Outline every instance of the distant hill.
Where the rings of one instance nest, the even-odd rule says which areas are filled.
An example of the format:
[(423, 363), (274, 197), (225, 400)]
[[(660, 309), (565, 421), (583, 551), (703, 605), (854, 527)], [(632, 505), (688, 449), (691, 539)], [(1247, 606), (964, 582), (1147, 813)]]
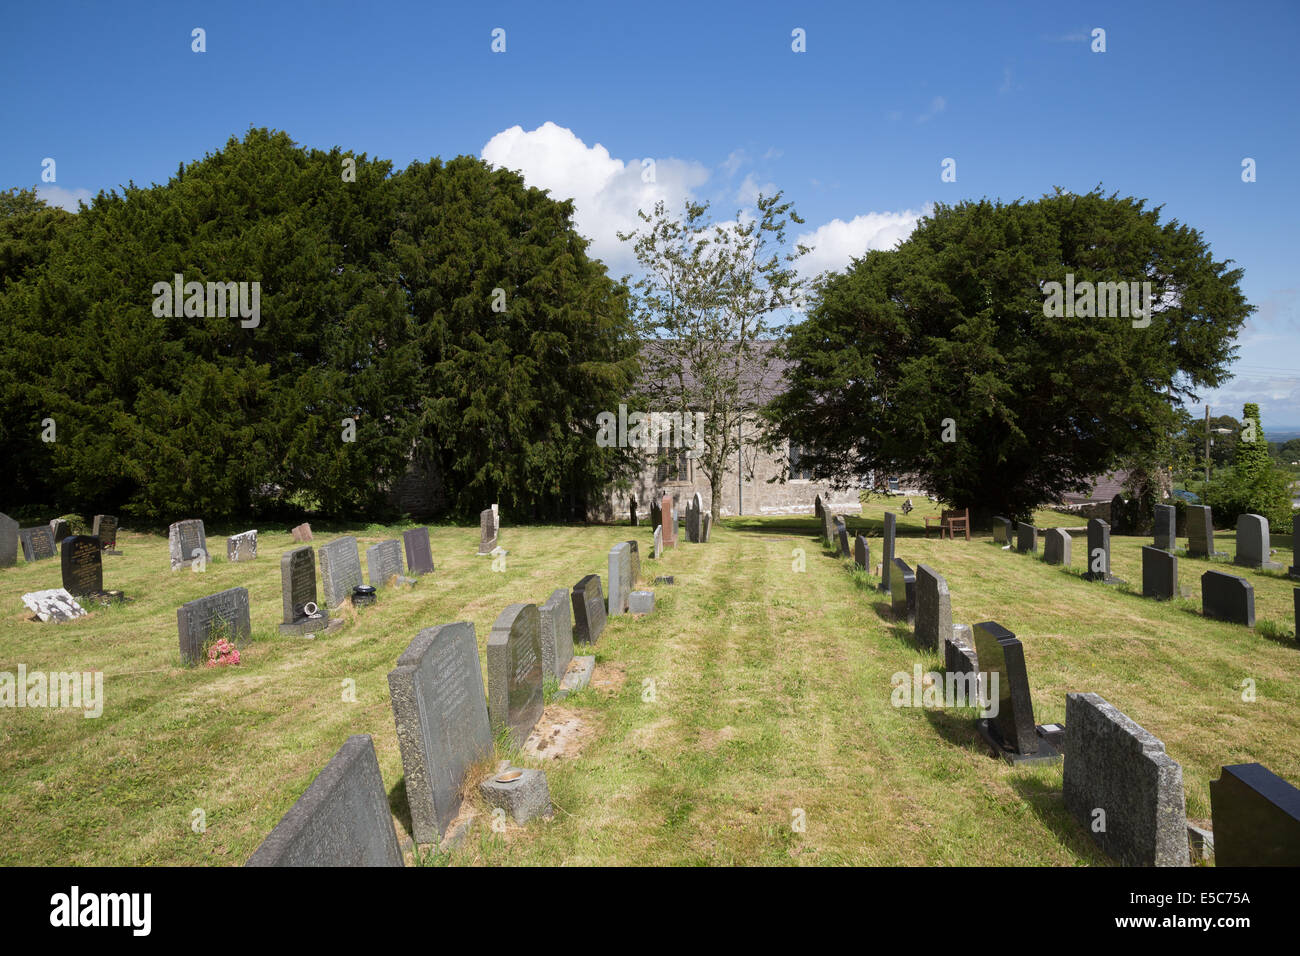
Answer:
[(1300, 429), (1265, 429), (1265, 440), (1269, 442), (1285, 442), (1295, 438), (1300, 438)]

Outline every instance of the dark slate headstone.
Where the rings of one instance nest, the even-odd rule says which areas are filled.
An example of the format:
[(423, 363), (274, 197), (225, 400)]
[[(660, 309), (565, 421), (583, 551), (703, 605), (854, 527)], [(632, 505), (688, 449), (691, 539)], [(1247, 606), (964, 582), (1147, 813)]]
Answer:
[(629, 500), (629, 516), (630, 514), (629, 524), (634, 527), (639, 525), (637, 510), (637, 503), (634, 498)]
[(573, 627), (569, 592), (564, 588), (555, 589), (540, 609), (540, 638), (542, 651), (543, 673), (559, 679), (563, 678), (574, 655)]
[(916, 613), (916, 578), (911, 568), (900, 558), (894, 558), (892, 564), (890, 579), (891, 585), (891, 606), (894, 618), (905, 621), (910, 625), (914, 622)]
[(650, 503), (650, 513), (652, 529), (658, 529), (662, 523), (662, 507), (660, 501), (656, 499)]
[(1295, 629), (1297, 642), (1300, 643), (1300, 588), (1293, 589), (1294, 617)]
[(177, 610), (177, 622), (181, 659), (186, 664), (196, 664), (202, 661), (205, 645), (222, 636), (241, 648), (251, 633), (249, 598), (247, 589), (240, 587), (226, 590), (188, 602)]
[[(1288, 568), (1288, 574), (1292, 577), (1300, 577), (1300, 511), (1293, 518), (1292, 544), (1294, 565)], [(0, 559), (0, 565), (4, 562)]]
[(1110, 525), (1114, 533), (1121, 534), (1127, 533), (1132, 530), (1131, 523), (1128, 519), (1128, 504), (1121, 494), (1116, 494), (1111, 502), (1110, 513)]
[(854, 551), (855, 563), (858, 568), (865, 571), (870, 571), (870, 549), (865, 535), (860, 533), (855, 536)]
[(319, 560), (324, 597), (327, 605), (332, 608), (339, 607), (353, 594), (354, 588), (363, 583), (360, 558), (357, 542), (354, 536), (342, 536), (319, 547)]
[(371, 736), (356, 735), (349, 738), (247, 862), (246, 866), (317, 867), (400, 866), (404, 864)]
[(206, 560), (207, 554), (205, 531), (203, 521), (198, 519), (191, 519), (173, 523), (169, 528), (169, 548), (171, 571), (192, 566), (192, 562), (201, 556)]
[(1093, 518), (1088, 523), (1087, 567), (1084, 575), (1085, 579), (1093, 581), (1105, 581), (1110, 579), (1110, 525), (1104, 520)]
[(78, 535), (65, 538), (61, 552), (62, 587), (75, 596), (97, 595), (103, 592), (102, 550), (99, 539), (91, 536)]
[(48, 525), (44, 525), (18, 530), (18, 536), (22, 546), (24, 560), (30, 563), (55, 557), (57, 552), (56, 543)]
[(318, 606), (315, 559), (312, 547), (301, 547), (282, 554), (281, 562), (283, 619), (279, 629), (281, 634), (300, 635), (326, 629), (330, 623), (328, 609)]
[(676, 546), (676, 519), (671, 495), (664, 495), (661, 504), (661, 510), (663, 534), (663, 547), (668, 549)]
[(1190, 863), (1181, 766), (1166, 753), (1162, 742), (1095, 693), (1068, 693), (1067, 697), (1063, 789), (1065, 807), (1105, 853), (1128, 866), (1186, 866)]
[(1178, 558), (1168, 551), (1156, 547), (1142, 546), (1142, 576), (1143, 596), (1160, 600), (1170, 600), (1179, 595), (1178, 584)]
[(970, 625), (954, 625), (950, 636), (943, 641), (943, 650), (946, 672), (956, 674), (979, 674), (979, 666)]
[(838, 552), (840, 557), (848, 557), (852, 554), (849, 544), (846, 519), (842, 516), (836, 515), (836, 533), (838, 545)]
[(915, 637), (918, 646), (927, 650), (944, 651), (943, 643), (953, 633), (950, 592), (945, 579), (938, 572), (924, 564), (918, 564), (915, 575), (916, 604), (915, 617)]
[(403, 767), (407, 798), (411, 813), (413, 838), (416, 844), (440, 843), (449, 823), (454, 819), (461, 805), (461, 791), (469, 768), (492, 755), (493, 741), (473, 623), (461, 622), (421, 629), (387, 677)]
[(609, 588), (608, 599), (608, 616), (612, 617), (627, 614), (628, 596), (632, 588), (631, 553), (628, 542), (619, 542), (609, 550), (607, 564)]
[(65, 539), (71, 535), (69, 524), (66, 519), (57, 518), (51, 520), (49, 523), (51, 534), (57, 549)]
[(639, 545), (637, 541), (633, 540), (626, 541), (629, 547), (630, 559), (630, 568), (629, 587), (634, 588), (641, 576), (641, 562), (639, 554)]
[(1171, 552), (1176, 549), (1176, 508), (1172, 505), (1155, 505), (1154, 547)]
[(574, 640), (578, 643), (592, 644), (597, 640), (606, 623), (605, 601), (602, 593), (600, 575), (592, 574), (584, 577), (573, 588), (571, 597), (574, 626)]
[(835, 525), (835, 517), (825, 505), (822, 511), (822, 531), (824, 542), (828, 545), (834, 545)]
[(480, 513), (480, 531), (481, 537), (478, 554), (483, 555), (490, 554), (497, 546), (499, 530), (499, 518), (498, 505), (494, 504)]
[(511, 604), (499, 616), (493, 626), (487, 643), (488, 705), (493, 734), (508, 731), (511, 743), (514, 747), (522, 747), (543, 711), (543, 680), (540, 638), (540, 614), (536, 604)]
[(821, 496), (819, 494), (815, 496), (814, 509), (815, 516), (819, 519), (821, 519), (825, 509)]
[(1060, 528), (1052, 528), (1046, 530), (1044, 546), (1044, 561), (1050, 565), (1057, 565), (1070, 566), (1071, 562), (1072, 538), (1070, 533)]
[(0, 567), (14, 566), (17, 561), (19, 527), (17, 522), (7, 515), (0, 513)]
[(36, 614), (42, 622), (60, 622), (72, 620), (85, 615), (86, 612), (65, 589), (59, 588), (23, 594), (22, 599), (25, 606)]
[(1255, 606), (1253, 585), (1243, 578), (1217, 571), (1206, 571), (1201, 578), (1203, 616), (1255, 627)]
[(1038, 549), (1038, 528), (1026, 523), (1018, 523), (1016, 529), (1017, 538), (1016, 543), (1016, 550), (1021, 553), (1036, 553)]
[[(1034, 754), (1040, 749), (1022, 644), (1015, 635), (995, 622), (977, 623), (974, 627), (974, 639), (979, 664), (987, 679), (997, 674), (998, 714), (989, 720), (989, 730), (1003, 750), (1022, 755)], [(993, 689), (989, 685), (986, 691), (991, 699)]]
[(308, 523), (303, 523), (290, 530), (294, 543), (304, 543), (311, 542), (313, 539), (311, 528)]
[(1226, 556), (1225, 552), (1215, 552), (1213, 534), (1212, 511), (1209, 506), (1194, 506), (1190, 505), (1186, 507), (1187, 521), (1188, 555), (1194, 557), (1209, 557)]
[(692, 497), (688, 505), (686, 522), (688, 540), (693, 543), (702, 543), (702, 498), (697, 491)]
[(1251, 568), (1271, 570), (1282, 570), (1282, 565), (1270, 560), (1270, 531), (1267, 519), (1257, 514), (1243, 514), (1238, 517), (1236, 544), (1236, 553), (1234, 564)]
[(240, 562), (257, 559), (257, 530), (251, 530), (227, 538), (227, 560), (231, 562)]
[(431, 553), (429, 530), (426, 526), (403, 531), (403, 538), (407, 569), (409, 573), (419, 575), (433, 573), (435, 569)]
[(1216, 866), (1300, 866), (1300, 790), (1258, 763), (1222, 766), (1220, 780), (1209, 782)]
[(99, 538), (104, 551), (111, 555), (118, 555), (116, 543), (116, 536), (118, 528), (117, 517), (109, 515), (95, 515), (93, 519), (92, 536)]
[(993, 517), (993, 537), (995, 542), (1001, 544), (1010, 544), (1012, 540), (1012, 524), (1011, 520), (1000, 516)]
[(395, 539), (388, 539), (367, 548), (367, 565), (369, 576), (369, 582), (372, 587), (381, 587), (396, 579), (398, 583), (408, 580), (404, 576), (401, 544)]
[(890, 512), (884, 512), (884, 534), (882, 544), (882, 579), (879, 589), (892, 595), (891, 577), (895, 546), (896, 522), (896, 515)]

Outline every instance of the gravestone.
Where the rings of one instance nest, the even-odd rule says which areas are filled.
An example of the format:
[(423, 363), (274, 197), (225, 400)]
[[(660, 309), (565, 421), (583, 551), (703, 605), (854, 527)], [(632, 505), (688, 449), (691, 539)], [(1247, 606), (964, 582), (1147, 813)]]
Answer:
[(686, 518), (686, 524), (688, 541), (695, 543), (702, 543), (702, 499), (699, 493), (695, 493), (688, 504)]
[(181, 660), (187, 665), (201, 662), (206, 644), (223, 637), (241, 648), (251, 633), (249, 599), (247, 588), (237, 587), (213, 594), (183, 604), (176, 612)]
[(367, 735), (351, 736), (248, 860), (246, 866), (293, 867), (345, 867), (400, 866), (404, 864), (371, 736)]
[[(984, 675), (985, 695), (998, 707), (996, 716), (977, 720), (977, 730), (994, 751), (1012, 763), (1048, 761), (1059, 759), (1060, 730), (1050, 731), (1035, 724), (1032, 701), (1022, 643), (1015, 635), (995, 622), (977, 623), (974, 628), (974, 640), (979, 666)], [(993, 701), (992, 681), (996, 675), (997, 699)]]
[(481, 537), (478, 554), (483, 555), (490, 554), (496, 548), (499, 531), (499, 518), (498, 505), (494, 504), (480, 513), (480, 529)]
[(536, 604), (519, 604), (509, 605), (498, 617), (493, 626), (487, 643), (488, 709), (494, 736), (507, 730), (512, 746), (522, 747), (543, 711), (543, 680), (540, 638), (540, 614)]
[(641, 615), (653, 613), (654, 607), (654, 592), (650, 590), (633, 590), (629, 596), (629, 613), (636, 615)]
[(440, 843), (449, 823), (454, 819), (461, 805), (461, 793), (467, 772), (476, 763), (492, 756), (493, 741), (473, 623), (459, 622), (422, 629), (400, 657), (387, 678), (401, 756), (415, 844)]
[(918, 646), (926, 650), (944, 651), (943, 643), (953, 633), (950, 592), (945, 579), (938, 572), (924, 564), (918, 564), (915, 574), (915, 638)]
[(1215, 551), (1213, 536), (1212, 511), (1209, 506), (1194, 506), (1190, 505), (1186, 507), (1187, 520), (1188, 554), (1193, 557), (1217, 557), (1226, 556), (1226, 552)]
[(1216, 866), (1300, 866), (1300, 790), (1259, 763), (1222, 766), (1220, 780), (1209, 782)]
[(290, 530), (294, 543), (304, 543), (313, 541), (311, 529), (309, 523), (303, 523)]
[(24, 559), (27, 563), (53, 558), (57, 553), (56, 543), (48, 525), (44, 525), (19, 530), (18, 535), (22, 548)]
[(846, 519), (842, 516), (836, 516), (836, 532), (838, 544), (838, 553), (840, 557), (849, 557), (852, 553), (849, 544)]
[(827, 545), (835, 546), (835, 517), (827, 507), (823, 507), (822, 516), (822, 530), (824, 541)]
[(630, 525), (634, 527), (638, 526), (639, 524), (637, 512), (637, 503), (634, 497), (629, 500)]
[(1236, 544), (1236, 553), (1234, 564), (1246, 567), (1268, 570), (1282, 570), (1282, 565), (1270, 560), (1270, 531), (1267, 519), (1257, 514), (1243, 514), (1238, 517)]
[(1162, 742), (1095, 693), (1068, 693), (1063, 791), (1065, 807), (1105, 853), (1127, 866), (1189, 866), (1189, 855), (1182, 767), (1168, 755)]
[(57, 518), (49, 521), (49, 526), (56, 549), (60, 547), (65, 538), (71, 535), (69, 524), (65, 519)]
[(661, 508), (662, 521), (661, 526), (663, 530), (662, 541), (664, 548), (674, 548), (676, 543), (676, 518), (671, 495), (664, 495), (662, 499)]
[(400, 584), (415, 584), (414, 579), (405, 577), (402, 556), (402, 545), (395, 539), (389, 539), (368, 547), (366, 553), (369, 582), (372, 587), (386, 586), (391, 581)]
[(574, 627), (574, 639), (576, 643), (594, 644), (603, 630), (606, 622), (605, 600), (602, 593), (600, 575), (592, 574), (584, 577), (574, 586), (571, 597)]
[(563, 678), (574, 655), (573, 628), (569, 593), (566, 589), (560, 588), (555, 590), (540, 608), (540, 640), (544, 675), (549, 675), (559, 679)]
[(1000, 516), (993, 517), (993, 537), (995, 542), (1001, 544), (1010, 544), (1012, 539), (1012, 524), (1011, 520)]
[(825, 509), (821, 496), (819, 494), (815, 496), (814, 509), (815, 516), (819, 519), (821, 519)]
[(326, 630), (337, 629), (331, 625), (342, 625), (342, 620), (331, 622), (327, 608), (318, 606), (315, 559), (312, 547), (301, 547), (282, 554), (281, 562), (283, 619), (278, 632), (287, 635), (301, 635)]
[(1203, 616), (1255, 627), (1255, 606), (1253, 585), (1243, 578), (1218, 571), (1206, 571), (1201, 578)]
[(431, 573), (435, 570), (431, 552), (429, 530), (426, 526), (403, 531), (403, 538), (407, 569), (412, 574), (421, 575)]
[(943, 643), (945, 671), (954, 674), (979, 674), (977, 654), (974, 645), (972, 629), (969, 625), (958, 624), (953, 626), (951, 634)]
[(1176, 508), (1172, 505), (1155, 505), (1154, 547), (1171, 552), (1176, 549)]
[[(1294, 565), (1288, 568), (1288, 576), (1300, 578), (1300, 513), (1297, 513), (1293, 518), (1292, 544)], [(0, 559), (0, 565), (4, 561)]]
[(191, 566), (191, 562), (200, 557), (207, 560), (206, 537), (203, 521), (198, 519), (190, 519), (173, 523), (169, 528), (169, 549), (171, 570), (175, 571), (183, 567)]
[(652, 529), (658, 529), (662, 523), (662, 507), (658, 499), (651, 501), (650, 510)]
[(353, 594), (354, 588), (363, 583), (360, 557), (356, 539), (352, 536), (343, 536), (323, 545), (318, 549), (323, 594), (328, 607), (339, 607)]
[(66, 537), (61, 552), (62, 587), (74, 596), (93, 596), (103, 593), (102, 549), (98, 537), (79, 535)]
[(34, 612), (42, 622), (60, 622), (72, 620), (85, 615), (87, 613), (64, 588), (59, 588), (24, 594), (22, 598), (24, 605)]
[(609, 588), (608, 599), (608, 617), (623, 615), (627, 612), (628, 595), (632, 588), (631, 553), (628, 542), (620, 542), (609, 550), (607, 563)]
[(117, 517), (109, 515), (95, 515), (93, 519), (92, 536), (99, 538), (103, 549), (107, 555), (118, 556), (122, 553), (117, 550), (116, 537), (118, 526)]
[(19, 527), (17, 522), (6, 514), (0, 513), (0, 567), (14, 566), (17, 562), (18, 541)]
[(857, 568), (869, 572), (870, 568), (870, 551), (868, 542), (864, 534), (858, 533), (855, 538), (854, 549), (855, 564)]
[(661, 525), (654, 528), (653, 543), (653, 559), (659, 559), (663, 551), (663, 529)]
[(894, 617), (899, 620), (904, 620), (910, 625), (914, 622), (916, 613), (916, 578), (911, 568), (900, 558), (894, 558), (890, 577), (891, 585), (891, 607)]
[(1088, 521), (1087, 567), (1084, 575), (1085, 579), (1092, 581), (1111, 581), (1110, 566), (1110, 525), (1104, 520), (1093, 518)]
[(882, 579), (879, 589), (892, 595), (891, 579), (892, 567), (894, 556), (896, 525), (896, 515), (890, 512), (884, 512), (884, 535), (882, 543)]
[(1072, 535), (1062, 528), (1052, 528), (1046, 530), (1044, 545), (1044, 560), (1048, 565), (1071, 566)]
[(1178, 584), (1178, 558), (1166, 550), (1149, 546), (1142, 546), (1142, 568), (1143, 596), (1160, 600), (1170, 600), (1179, 595)]
[(628, 540), (630, 559), (630, 572), (629, 587), (635, 587), (641, 576), (641, 565), (638, 542), (634, 540)]
[(711, 512), (705, 512), (702, 519), (702, 529), (701, 534), (703, 543), (709, 543), (711, 538), (712, 518)]
[(1018, 523), (1016, 527), (1016, 548), (1019, 553), (1036, 553), (1038, 549), (1038, 529), (1034, 526), (1024, 523)]
[(253, 560), (257, 557), (257, 530), (252, 530), (227, 538), (227, 560), (231, 562), (239, 562)]

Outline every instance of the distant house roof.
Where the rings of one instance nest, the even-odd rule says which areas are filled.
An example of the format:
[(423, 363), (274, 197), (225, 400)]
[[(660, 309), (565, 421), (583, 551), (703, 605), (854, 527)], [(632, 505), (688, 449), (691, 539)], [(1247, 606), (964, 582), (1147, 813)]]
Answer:
[(1068, 493), (1063, 496), (1063, 503), (1074, 505), (1092, 503), (1109, 502), (1118, 494), (1122, 494), (1124, 486), (1129, 478), (1129, 473), (1125, 471), (1113, 471), (1093, 480), (1093, 486), (1091, 491), (1087, 493)]

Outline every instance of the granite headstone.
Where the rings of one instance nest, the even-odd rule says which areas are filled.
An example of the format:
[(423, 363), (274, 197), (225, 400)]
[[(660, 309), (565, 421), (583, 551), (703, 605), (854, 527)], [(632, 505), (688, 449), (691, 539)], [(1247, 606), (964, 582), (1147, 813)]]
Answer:
[(177, 624), (181, 659), (186, 664), (201, 663), (205, 646), (210, 642), (223, 637), (241, 648), (251, 633), (249, 598), (248, 590), (239, 586), (185, 603), (177, 610)]
[(1178, 583), (1178, 558), (1167, 550), (1150, 546), (1142, 546), (1142, 578), (1143, 596), (1160, 600), (1170, 600), (1179, 596)]
[(431, 547), (428, 527), (420, 527), (403, 531), (403, 540), (408, 573), (419, 575), (431, 573), (435, 570), (431, 552)]
[(1210, 570), (1204, 573), (1201, 578), (1203, 616), (1255, 627), (1255, 606), (1253, 585), (1243, 578), (1222, 572)]
[(574, 586), (571, 597), (574, 627), (574, 639), (576, 643), (592, 644), (597, 640), (606, 623), (605, 601), (602, 593), (600, 575), (592, 574), (584, 577)]
[(519, 604), (509, 605), (498, 617), (493, 625), (487, 644), (488, 706), (493, 734), (508, 732), (512, 746), (522, 747), (543, 711), (543, 679), (540, 637), (540, 614), (536, 604)]
[(570, 596), (568, 590), (560, 588), (555, 590), (540, 608), (540, 638), (544, 675), (550, 675), (558, 680), (563, 678), (574, 655), (574, 646)]
[(953, 634), (950, 591), (944, 577), (925, 564), (918, 564), (915, 574), (915, 638), (918, 646), (924, 649), (943, 652), (943, 641)]
[(175, 571), (184, 567), (191, 567), (193, 562), (201, 557), (205, 562), (207, 558), (206, 537), (203, 521), (199, 519), (189, 519), (173, 523), (169, 528), (169, 550), (171, 570)]
[(332, 608), (339, 607), (352, 596), (354, 588), (363, 583), (361, 564), (357, 541), (354, 536), (344, 536), (333, 540), (319, 547), (319, 560), (323, 593), (327, 605)]
[(91, 596), (103, 593), (102, 549), (98, 537), (78, 535), (65, 538), (61, 552), (62, 587), (74, 596)]

